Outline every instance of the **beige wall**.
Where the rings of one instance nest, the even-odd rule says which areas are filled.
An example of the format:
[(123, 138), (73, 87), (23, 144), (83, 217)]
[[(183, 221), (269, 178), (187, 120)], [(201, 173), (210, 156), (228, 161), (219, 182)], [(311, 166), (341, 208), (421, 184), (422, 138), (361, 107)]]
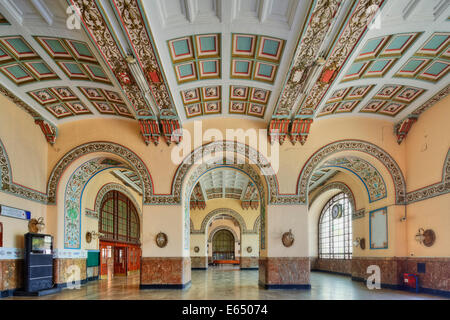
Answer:
[[(15, 105), (2, 95), (0, 95), (0, 139), (6, 150), (9, 160), (12, 172), (12, 179), (14, 183), (45, 193), (46, 189), (47, 163), (47, 155), (48, 145), (39, 127), (34, 122), (33, 118)], [(3, 223), (3, 246), (10, 248), (23, 248), (23, 235), (28, 232), (28, 221), (0, 216), (0, 222)], [(46, 224), (47, 223), (46, 206), (37, 202), (28, 200), (6, 193), (0, 192), (0, 204), (29, 211), (32, 218), (43, 217)], [(45, 228), (43, 232), (47, 232)]]

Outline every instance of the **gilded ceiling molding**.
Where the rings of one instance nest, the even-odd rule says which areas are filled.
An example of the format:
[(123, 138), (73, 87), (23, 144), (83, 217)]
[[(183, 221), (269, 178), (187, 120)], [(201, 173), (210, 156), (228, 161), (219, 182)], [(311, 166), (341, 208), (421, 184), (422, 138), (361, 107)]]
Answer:
[(157, 119), (135, 80), (133, 79), (132, 74), (127, 62), (115, 40), (98, 6), (96, 1), (80, 0), (69, 0), (71, 4), (75, 7), (86, 30), (114, 75), (135, 111), (136, 116), (140, 123), (141, 133), (147, 145), (151, 142), (158, 144), (160, 132)]
[(238, 235), (235, 231), (235, 230), (228, 226), (218, 226), (210, 232), (208, 239), (208, 243), (209, 241), (211, 243), (215, 234), (220, 231), (225, 230), (226, 230), (232, 233), (234, 237), (235, 241), (235, 242), (239, 242), (240, 239)]
[(35, 122), (41, 129), (48, 143), (52, 145), (56, 142), (56, 138), (58, 133), (57, 127), (46, 120), (37, 112), (26, 103), (15, 95), (9, 90), (7, 88), (0, 84), (0, 93), (31, 116), (35, 121)]
[(334, 18), (341, 4), (341, 0), (319, 0), (313, 10), (309, 23), (303, 36), (299, 40), (299, 45), (293, 59), (293, 64), (290, 70), (283, 89), (278, 100), (276, 108), (272, 118), (281, 117), (289, 117), (297, 99), (301, 92), (308, 74), (309, 69), (313, 66), (318, 57), (321, 46), (332, 24)]
[(45, 194), (31, 189), (17, 184), (13, 182), (12, 171), (7, 152), (1, 140), (0, 141), (0, 178), (1, 180), (0, 191), (5, 192), (24, 199), (36, 202), (45, 204), (47, 201), (47, 195)]
[(137, 0), (113, 0), (115, 10), (119, 17), (129, 39), (141, 68), (143, 71), (154, 99), (160, 110), (161, 114), (161, 118), (179, 120), (177, 114), (170, 91), (167, 86), (162, 66), (158, 60), (158, 54), (151, 38), (151, 32), (147, 29), (144, 17), (139, 4)]
[[(356, 6), (346, 26), (342, 32), (325, 64), (324, 69), (319, 79), (309, 92), (297, 113), (297, 116), (309, 116), (313, 115), (329, 88), (330, 88), (339, 72), (346, 62), (374, 17), (385, 0), (360, 0)], [(377, 10), (371, 9), (376, 7)]]
[(304, 146), (310, 131), (310, 127), (313, 121), (313, 115), (298, 117), (291, 123), (291, 114), (297, 100), (307, 82), (315, 63), (319, 57), (321, 47), (331, 26), (337, 12), (341, 4), (342, 0), (319, 0), (314, 8), (308, 25), (304, 34), (299, 40), (299, 45), (294, 56), (292, 65), (279, 98), (269, 126), (269, 137), (272, 144), (277, 141), (282, 145), (288, 136), (293, 144), (299, 142)]
[(404, 119), (397, 123), (394, 128), (397, 139), (398, 144), (401, 144), (408, 134), (413, 125), (418, 119), (420, 115), (445, 98), (450, 94), (450, 85), (448, 85), (440, 91), (430, 99), (414, 111)]
[(128, 197), (133, 203), (139, 215), (142, 217), (142, 212), (141, 207), (133, 195), (129, 190), (128, 188), (120, 184), (116, 183), (108, 183), (104, 185), (103, 185), (98, 192), (95, 201), (94, 210), (98, 215), (100, 218), (101, 205), (104, 197), (108, 192), (113, 191), (117, 191), (122, 193)]
[(79, 146), (66, 153), (58, 162), (53, 169), (49, 178), (47, 187), (48, 203), (51, 204), (56, 204), (57, 187), (63, 173), (74, 161), (83, 156), (93, 153), (110, 153), (118, 156), (131, 166), (134, 171), (138, 174), (142, 182), (143, 188), (143, 192), (144, 204), (151, 203), (155, 196), (153, 193), (153, 184), (151, 176), (144, 162), (131, 150), (121, 145), (109, 142), (91, 142)]
[(438, 183), (410, 192), (407, 193), (407, 200), (408, 204), (409, 204), (429, 199), (438, 196), (450, 193), (450, 148), (445, 159), (443, 168), (442, 181)]
[(405, 204), (406, 198), (406, 183), (402, 171), (396, 162), (386, 151), (371, 143), (359, 140), (342, 140), (326, 145), (315, 152), (304, 165), (300, 173), (297, 186), (297, 192), (298, 202), (307, 203), (309, 182), (313, 173), (324, 159), (336, 153), (348, 151), (357, 151), (365, 153), (372, 156), (382, 163), (389, 172), (393, 180), (394, 188), (395, 192), (396, 204), (400, 205)]

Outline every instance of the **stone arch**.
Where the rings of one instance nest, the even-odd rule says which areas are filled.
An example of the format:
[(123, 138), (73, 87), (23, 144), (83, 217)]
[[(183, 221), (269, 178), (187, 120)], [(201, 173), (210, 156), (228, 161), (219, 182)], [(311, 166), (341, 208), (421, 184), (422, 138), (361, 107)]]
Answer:
[(357, 151), (365, 153), (379, 160), (386, 168), (391, 175), (393, 182), (395, 193), (396, 204), (405, 204), (406, 198), (406, 183), (402, 171), (394, 159), (385, 151), (379, 147), (371, 143), (359, 140), (344, 140), (331, 143), (319, 149), (310, 157), (303, 167), (298, 178), (297, 189), (298, 202), (307, 203), (308, 193), (308, 184), (312, 174), (320, 163), (329, 156), (342, 151)]
[(230, 216), (237, 220), (241, 228), (241, 232), (244, 233), (248, 233), (249, 231), (243, 218), (239, 213), (231, 209), (227, 208), (220, 208), (212, 211), (208, 213), (202, 221), (200, 230), (199, 231), (204, 234), (206, 231), (207, 226), (210, 220), (215, 216), (221, 214), (225, 214)]
[(65, 154), (58, 162), (53, 169), (49, 178), (47, 188), (48, 204), (55, 204), (58, 184), (65, 170), (77, 159), (85, 155), (93, 153), (110, 153), (118, 156), (126, 161), (134, 170), (139, 176), (142, 182), (144, 198), (144, 204), (153, 203), (157, 197), (154, 196), (153, 191), (153, 184), (151, 176), (144, 162), (131, 150), (121, 145), (110, 142), (90, 142), (76, 147)]
[(0, 138), (0, 191), (6, 192), (25, 199), (41, 203), (47, 203), (47, 195), (45, 194), (20, 185), (13, 182), (12, 170), (8, 155), (5, 147)]
[(319, 168), (335, 168), (340, 171), (344, 171), (354, 175), (361, 181), (367, 193), (369, 202), (370, 203), (383, 199), (387, 197), (387, 188), (383, 177), (377, 169), (372, 164), (365, 160), (354, 156), (341, 156), (343, 157), (333, 158), (327, 161)]
[(227, 226), (218, 226), (210, 232), (210, 234), (208, 238), (208, 242), (211, 243), (214, 236), (217, 232), (222, 230), (226, 230), (232, 233), (234, 237), (235, 241), (235, 242), (239, 242), (239, 238), (235, 231), (231, 227)]
[(95, 200), (94, 211), (100, 216), (101, 205), (104, 197), (109, 191), (118, 191), (122, 193), (128, 197), (133, 203), (134, 204), (139, 215), (142, 217), (142, 213), (141, 206), (140, 206), (135, 198), (129, 190), (124, 186), (120, 184), (116, 183), (108, 183), (104, 185), (103, 185), (98, 192)]
[(356, 208), (354, 195), (350, 188), (344, 183), (342, 182), (333, 182), (331, 183), (326, 185), (322, 188), (320, 190), (313, 198), (309, 201), (308, 208), (310, 208), (312, 204), (316, 200), (323, 194), (328, 191), (336, 189), (339, 190), (344, 193), (349, 197), (351, 205), (352, 205), (353, 211), (356, 211)]
[(63, 204), (64, 208), (64, 248), (73, 249), (80, 249), (81, 245), (81, 201), (85, 187), (90, 180), (96, 175), (105, 170), (124, 166), (120, 163), (111, 163), (105, 160), (104, 156), (86, 161), (74, 170), (69, 179), (65, 187)]
[[(265, 249), (265, 230), (266, 200), (266, 195), (264, 186), (263, 181), (257, 171), (249, 164), (242, 164), (224, 165), (204, 163), (200, 165), (190, 174), (189, 179), (186, 183), (186, 190), (190, 193), (192, 190), (196, 182), (201, 176), (201, 175), (210, 170), (221, 168), (227, 168), (231, 169), (238, 170), (247, 175), (254, 182), (257, 187), (259, 193), (260, 199), (260, 211), (261, 223), (260, 244), (262, 249)], [(189, 217), (189, 208), (188, 203), (185, 203), (185, 208), (186, 230), (188, 230), (187, 220)], [(233, 163), (231, 159), (224, 158), (222, 163)], [(204, 231), (195, 231), (191, 233), (204, 233)], [(245, 233), (252, 233), (246, 227)], [(191, 194), (188, 194), (185, 200), (187, 201)], [(188, 238), (189, 236), (187, 233), (184, 238)]]
[(202, 146), (192, 151), (182, 162), (177, 169), (172, 184), (172, 202), (177, 203), (181, 203), (181, 197), (183, 182), (184, 179), (189, 170), (194, 166), (196, 161), (210, 155), (218, 150), (230, 152), (233, 152), (246, 158), (253, 164), (255, 164), (260, 170), (265, 179), (268, 190), (269, 199), (268, 200), (270, 204), (273, 201), (278, 201), (279, 195), (278, 181), (277, 180), (276, 175), (268, 160), (261, 153), (245, 144), (233, 141), (216, 141)]

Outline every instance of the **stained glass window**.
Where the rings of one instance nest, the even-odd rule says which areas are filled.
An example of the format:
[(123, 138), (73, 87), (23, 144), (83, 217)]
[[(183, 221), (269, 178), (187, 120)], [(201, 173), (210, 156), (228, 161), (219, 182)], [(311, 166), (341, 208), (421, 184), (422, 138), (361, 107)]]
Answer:
[(323, 208), (319, 221), (319, 258), (326, 259), (352, 259), (352, 206), (348, 196), (344, 193), (340, 193), (332, 198)]

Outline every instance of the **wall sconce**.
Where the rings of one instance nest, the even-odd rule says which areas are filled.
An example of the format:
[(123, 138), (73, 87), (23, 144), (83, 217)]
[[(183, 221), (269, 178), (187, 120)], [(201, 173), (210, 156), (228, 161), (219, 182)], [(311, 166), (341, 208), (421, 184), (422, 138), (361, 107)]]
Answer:
[(45, 225), (43, 216), (38, 218), (37, 219), (35, 218), (31, 219), (28, 224), (29, 231), (32, 233), (37, 233), (41, 232), (44, 229)]
[(93, 239), (97, 239), (103, 236), (104, 236), (104, 234), (94, 231), (88, 231), (86, 234), (86, 242), (90, 244)]
[(363, 251), (365, 248), (365, 238), (363, 238), (357, 237), (353, 242), (354, 247), (358, 247), (359, 246)]
[(421, 244), (427, 247), (431, 247), (434, 243), (436, 239), (436, 236), (434, 231), (430, 229), (424, 230), (423, 228), (419, 228), (418, 231), (415, 236), (415, 240)]

